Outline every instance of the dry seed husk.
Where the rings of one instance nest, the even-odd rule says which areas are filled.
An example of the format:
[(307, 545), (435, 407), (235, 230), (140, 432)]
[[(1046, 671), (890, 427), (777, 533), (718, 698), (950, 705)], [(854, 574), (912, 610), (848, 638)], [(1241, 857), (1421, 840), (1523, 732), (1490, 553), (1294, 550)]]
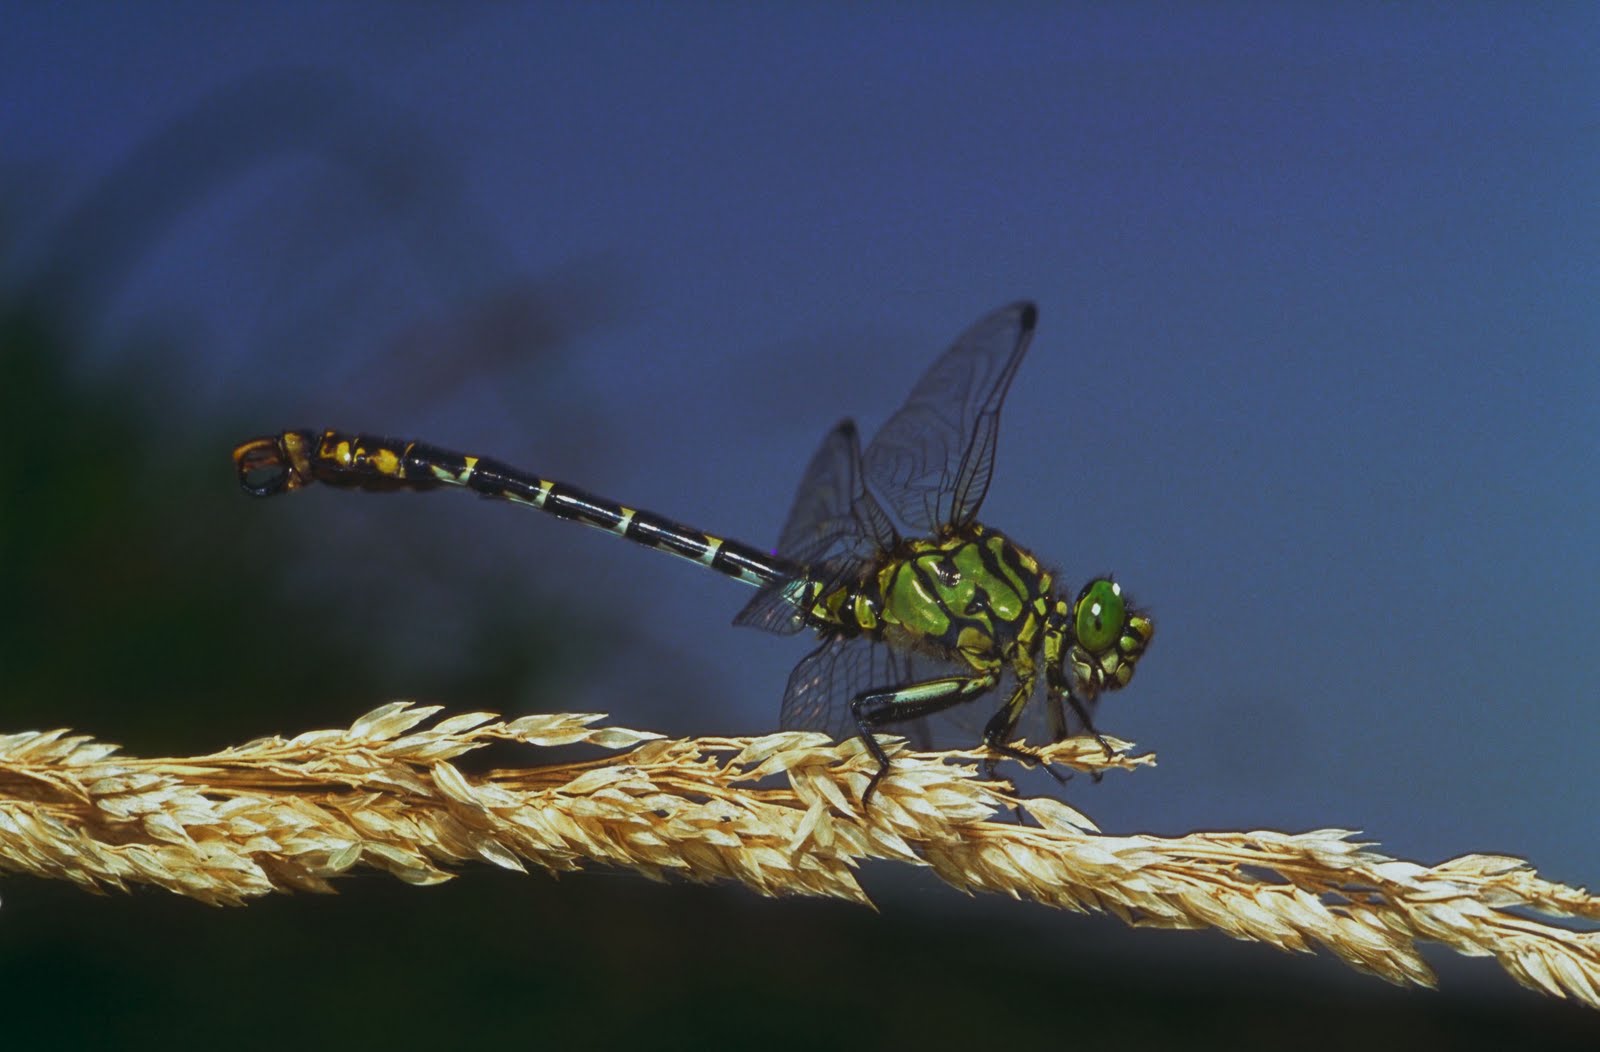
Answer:
[[(604, 863), (651, 877), (738, 881), (764, 895), (825, 895), (869, 903), (855, 876), (862, 860), (879, 859), (926, 867), (965, 892), (995, 892), (1072, 910), (1105, 910), (1135, 925), (1220, 931), (1299, 953), (1323, 947), (1353, 966), (1396, 983), (1434, 984), (1416, 943), (1426, 939), (1470, 956), (1490, 956), (1523, 985), (1600, 1008), (1600, 934), (1559, 926), (1559, 918), (1600, 919), (1600, 901), (1582, 890), (1542, 880), (1523, 859), (1471, 854), (1430, 867), (1381, 855), (1348, 830), (1211, 832), (1172, 838), (1108, 835), (1060, 800), (1014, 796), (1005, 784), (982, 781), (979, 752), (914, 753), (891, 741), (893, 767), (864, 818), (859, 804), (874, 763), (859, 741), (836, 743), (814, 734), (667, 740), (656, 734), (597, 724), (596, 714), (531, 715), (506, 722), (489, 713), (465, 713), (427, 724), (440, 709), (394, 702), (362, 716), (351, 727), (257, 740), (205, 756), (163, 760), (125, 756), (111, 745), (60, 730), (0, 736), (0, 869), (71, 881), (92, 892), (146, 883), (214, 905), (238, 905), (271, 892), (330, 891), (340, 874), (366, 866), (416, 884), (439, 883), (470, 862), (564, 872)], [(1049, 760), (1085, 770), (1136, 769), (1154, 761), (1149, 755), (1107, 757), (1091, 738), (1047, 746)], [(458, 760), (494, 741), (528, 745), (530, 767), (474, 773)], [(597, 760), (540, 764), (533, 749), (578, 743), (607, 751)], [(1016, 822), (1018, 809), (1038, 824)]]

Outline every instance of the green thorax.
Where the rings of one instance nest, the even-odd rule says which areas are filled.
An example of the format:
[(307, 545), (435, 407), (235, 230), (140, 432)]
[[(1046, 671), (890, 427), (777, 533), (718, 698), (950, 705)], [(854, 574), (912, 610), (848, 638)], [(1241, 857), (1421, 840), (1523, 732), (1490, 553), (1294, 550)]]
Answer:
[(1036, 651), (1051, 599), (1052, 579), (1033, 555), (998, 532), (975, 523), (939, 537), (908, 539), (865, 568), (857, 579), (815, 594), (809, 620), (820, 627), (842, 628), (849, 634), (861, 633), (897, 644), (955, 655), (980, 668), (1010, 662), (1019, 651), (1030, 654)]

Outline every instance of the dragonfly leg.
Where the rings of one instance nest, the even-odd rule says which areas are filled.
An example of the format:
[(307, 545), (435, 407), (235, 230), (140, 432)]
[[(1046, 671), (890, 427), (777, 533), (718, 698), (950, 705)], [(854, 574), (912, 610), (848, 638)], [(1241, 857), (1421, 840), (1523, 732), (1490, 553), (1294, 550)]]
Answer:
[[(1019, 682), (1004, 706), (995, 713), (986, 726), (983, 735), (984, 744), (991, 752), (1015, 759), (1030, 765), (1039, 765), (1061, 784), (1065, 785), (1068, 778), (1043, 761), (1031, 750), (1011, 744), (1011, 737), (1033, 691), (1033, 681), (1025, 682)], [(985, 763), (985, 778), (993, 778), (993, 760)], [(1052, 711), (1051, 720), (1053, 726), (1056, 718)]]
[(1087, 706), (1069, 689), (1063, 693), (1066, 700), (1082, 723), (1085, 730), (1095, 738), (1105, 753), (1107, 759), (1113, 758), (1116, 754), (1105, 739), (1094, 726)]
[(864, 810), (890, 767), (888, 756), (873, 734), (876, 730), (898, 723), (931, 715), (976, 697), (993, 688), (998, 681), (999, 672), (996, 668), (969, 676), (945, 677), (888, 689), (866, 691), (856, 696), (851, 703), (851, 712), (859, 734), (879, 766), (869, 781), (862, 799)]
[(1059, 742), (1068, 737), (1070, 732), (1067, 724), (1061, 695), (1054, 690), (1047, 692), (1047, 712), (1049, 731), (1052, 742)]
[(1072, 689), (1058, 662), (1047, 665), (1047, 678), (1050, 725), (1054, 740), (1059, 741), (1068, 736), (1061, 704), (1064, 699), (1081, 723), (1084, 730), (1095, 738), (1109, 759), (1115, 757), (1115, 752), (1095, 727), (1088, 707)]

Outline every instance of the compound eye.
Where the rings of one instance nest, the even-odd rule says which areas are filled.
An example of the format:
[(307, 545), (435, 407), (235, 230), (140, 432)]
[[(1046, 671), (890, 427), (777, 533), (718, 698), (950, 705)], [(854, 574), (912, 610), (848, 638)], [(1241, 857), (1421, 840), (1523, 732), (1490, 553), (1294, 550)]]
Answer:
[(1122, 633), (1126, 618), (1126, 609), (1119, 585), (1107, 579), (1098, 579), (1093, 581), (1081, 592), (1076, 605), (1074, 629), (1078, 643), (1089, 652), (1098, 653), (1112, 648)]

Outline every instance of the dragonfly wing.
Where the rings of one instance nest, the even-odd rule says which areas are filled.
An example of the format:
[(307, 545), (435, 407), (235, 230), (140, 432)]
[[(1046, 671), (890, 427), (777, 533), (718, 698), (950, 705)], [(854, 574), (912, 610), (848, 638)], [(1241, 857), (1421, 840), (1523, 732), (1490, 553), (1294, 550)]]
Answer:
[(827, 587), (849, 580), (876, 552), (892, 548), (900, 540), (888, 517), (866, 489), (858, 437), (854, 422), (845, 419), (828, 433), (805, 472), (780, 538), (776, 554), (796, 567), (796, 576), (765, 586), (736, 617), (734, 623), (783, 634), (797, 632), (806, 625), (792, 599), (797, 586), (803, 589), (808, 581), (821, 579)]
[(834, 563), (811, 567), (803, 573), (764, 586), (734, 618), (733, 624), (785, 635), (797, 633), (807, 626), (801, 604), (810, 592), (814, 582), (821, 582), (825, 591), (859, 576), (863, 563), (855, 560), (842, 560)]
[[(919, 667), (915, 657), (863, 637), (835, 637), (824, 642), (795, 667), (788, 682), (782, 706), (780, 723), (783, 729), (821, 731), (839, 740), (858, 733), (850, 711), (852, 699), (869, 690), (898, 687), (929, 678), (932, 673)], [(927, 721), (919, 719), (896, 725), (893, 729), (909, 738), (915, 748), (928, 749), (931, 739)]]
[(849, 722), (849, 668), (853, 660), (852, 654), (862, 640), (837, 638), (825, 641), (797, 664), (789, 677), (781, 707), (780, 726), (786, 730), (819, 731), (836, 738)]
[(885, 513), (866, 489), (857, 429), (853, 421), (846, 418), (829, 432), (806, 469), (780, 537), (777, 553), (783, 558), (805, 565), (845, 558), (861, 558), (893, 547), (900, 539)]
[(989, 486), (994, 460), (1000, 407), (1030, 341), (1037, 321), (1037, 307), (1024, 300), (986, 315), (960, 336), (919, 381), (905, 404), (884, 426), (866, 450), (864, 461), (868, 479), (905, 523), (935, 534), (948, 526), (965, 525), (974, 519)]

